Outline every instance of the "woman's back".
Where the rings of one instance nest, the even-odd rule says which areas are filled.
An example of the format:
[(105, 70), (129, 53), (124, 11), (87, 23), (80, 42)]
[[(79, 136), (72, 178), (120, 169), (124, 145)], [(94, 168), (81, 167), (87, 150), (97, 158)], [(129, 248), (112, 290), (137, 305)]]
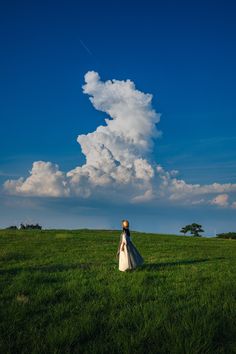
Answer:
[(127, 225), (123, 226), (123, 230), (121, 234), (121, 238), (119, 248), (119, 270), (124, 271), (128, 269), (133, 269), (142, 264), (143, 263), (143, 259), (137, 249), (132, 242), (131, 239), (129, 228), (129, 224), (127, 220), (124, 221), (127, 222)]

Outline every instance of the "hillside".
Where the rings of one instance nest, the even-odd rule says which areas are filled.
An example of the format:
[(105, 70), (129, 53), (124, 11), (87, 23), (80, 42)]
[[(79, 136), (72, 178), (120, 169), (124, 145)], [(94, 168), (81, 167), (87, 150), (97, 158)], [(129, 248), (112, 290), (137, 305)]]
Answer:
[(123, 273), (118, 271), (117, 262), (115, 257), (119, 240), (120, 231), (84, 230), (70, 231), (64, 230), (42, 231), (10, 231), (0, 230), (0, 353), (120, 353), (168, 353), (175, 354), (236, 353), (236, 240), (197, 238), (180, 236), (132, 233), (133, 241), (145, 259), (145, 265), (136, 271)]

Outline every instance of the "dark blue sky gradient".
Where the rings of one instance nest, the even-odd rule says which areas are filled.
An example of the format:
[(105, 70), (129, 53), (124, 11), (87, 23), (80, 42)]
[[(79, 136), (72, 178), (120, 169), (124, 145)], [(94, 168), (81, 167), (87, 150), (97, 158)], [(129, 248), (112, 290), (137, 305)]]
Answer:
[(59, 163), (61, 170), (68, 170), (82, 163), (84, 159), (76, 139), (77, 135), (95, 130), (97, 126), (104, 123), (105, 114), (95, 111), (82, 91), (83, 77), (88, 70), (98, 71), (102, 79), (131, 79), (141, 91), (152, 93), (154, 109), (162, 113), (159, 128), (164, 134), (157, 142), (152, 156), (166, 168), (178, 169), (185, 180), (193, 183), (236, 182), (236, 23), (236, 3), (232, 1), (171, 1), (167, 0), (115, 1), (2, 1), (0, 15), (1, 54), (0, 59), (0, 87), (1, 101), (0, 105), (1, 125), (0, 149), (1, 153), (0, 178), (1, 184), (7, 177), (27, 175), (33, 161), (44, 160)]

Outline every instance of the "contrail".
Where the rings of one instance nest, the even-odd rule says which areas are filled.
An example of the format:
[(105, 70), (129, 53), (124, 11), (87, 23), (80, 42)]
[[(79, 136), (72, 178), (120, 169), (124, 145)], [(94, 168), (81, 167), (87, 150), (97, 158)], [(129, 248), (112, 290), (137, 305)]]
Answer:
[(91, 55), (92, 55), (92, 53), (89, 48), (85, 45), (83, 41), (80, 39), (80, 42), (84, 49)]

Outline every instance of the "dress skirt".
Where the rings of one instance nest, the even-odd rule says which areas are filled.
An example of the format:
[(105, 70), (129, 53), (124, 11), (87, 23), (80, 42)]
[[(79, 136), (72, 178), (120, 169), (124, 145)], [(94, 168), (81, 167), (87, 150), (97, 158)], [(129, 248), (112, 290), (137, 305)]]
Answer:
[(121, 271), (125, 271), (129, 269), (134, 269), (138, 266), (143, 264), (143, 259), (137, 249), (132, 242), (132, 241), (127, 239), (125, 234), (124, 236), (123, 234), (123, 239), (121, 245), (120, 244), (119, 257), (119, 270)]

